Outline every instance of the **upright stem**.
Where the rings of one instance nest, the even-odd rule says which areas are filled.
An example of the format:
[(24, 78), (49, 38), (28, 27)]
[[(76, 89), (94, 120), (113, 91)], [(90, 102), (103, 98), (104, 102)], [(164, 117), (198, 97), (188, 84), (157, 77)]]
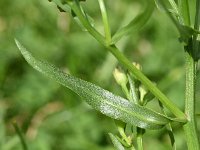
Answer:
[(122, 65), (135, 75), (137, 79), (143, 83), (155, 96), (163, 105), (167, 107), (175, 116), (184, 121), (185, 121), (185, 114), (171, 101), (157, 88), (155, 84), (154, 84), (140, 71), (120, 52), (117, 48), (116, 46), (108, 46), (107, 48), (118, 60)]
[(156, 96), (163, 104), (165, 106), (178, 118), (180, 122), (185, 122), (186, 120), (185, 114), (171, 101), (150, 81), (147, 77), (130, 62), (118, 49), (115, 45), (107, 45), (107, 43), (103, 36), (94, 28), (90, 25), (90, 24), (86, 19), (80, 8), (78, 0), (74, 0), (73, 2), (68, 3), (79, 19), (82, 23), (83, 25), (93, 37), (97, 40), (109, 50), (117, 59), (121, 64), (136, 76), (138, 80), (139, 80)]
[(106, 42), (103, 36), (94, 28), (92, 26), (87, 19), (87, 15), (86, 17), (85, 15), (82, 11), (80, 7), (79, 1), (75, 0), (74, 1), (74, 2), (67, 3), (69, 4), (71, 8), (75, 13), (78, 17), (83, 26), (87, 29), (90, 34), (98, 40), (98, 42), (99, 42), (104, 45), (105, 45)]
[(138, 150), (143, 150), (143, 137), (142, 139), (144, 130), (145, 129), (137, 128), (137, 146)]
[(104, 0), (97, 0), (99, 1), (100, 9), (102, 14), (102, 18), (104, 26), (105, 37), (106, 39), (106, 43), (109, 45), (111, 41), (111, 35), (110, 28), (107, 15), (106, 9), (104, 4)]
[(186, 62), (186, 83), (185, 100), (185, 113), (187, 117), (188, 121), (184, 126), (185, 133), (188, 147), (188, 150), (199, 150), (199, 143), (198, 139), (196, 123), (195, 116), (195, 88), (196, 70), (196, 64), (192, 56), (187, 52), (185, 52)]
[[(197, 131), (196, 121), (195, 116), (195, 92), (196, 72), (196, 68), (197, 62), (196, 57), (196, 53), (198, 50), (198, 46), (197, 35), (194, 35), (193, 38), (193, 45), (192, 47), (188, 47), (185, 52), (185, 58), (186, 62), (185, 66), (186, 78), (186, 82), (185, 101), (185, 113), (187, 117), (188, 121), (184, 126), (184, 129), (186, 137), (188, 148), (188, 150), (198, 150), (200, 149), (198, 136)], [(183, 3), (184, 3), (183, 6), (188, 9), (183, 9), (182, 12), (184, 20), (184, 23), (189, 26), (190, 26), (189, 6), (188, 0), (184, 0)], [(194, 27), (197, 31), (199, 28), (199, 16), (200, 18), (199, 9), (200, 9), (199, 0), (196, 0), (196, 12), (195, 23)]]

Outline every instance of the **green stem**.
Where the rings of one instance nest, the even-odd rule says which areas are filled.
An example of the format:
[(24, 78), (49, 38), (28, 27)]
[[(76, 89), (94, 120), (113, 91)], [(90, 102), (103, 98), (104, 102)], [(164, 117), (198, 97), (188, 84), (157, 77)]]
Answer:
[(185, 52), (186, 60), (186, 83), (185, 108), (185, 113), (187, 117), (188, 121), (184, 126), (185, 133), (188, 147), (188, 150), (199, 150), (199, 143), (198, 139), (196, 123), (195, 116), (195, 87), (196, 69), (196, 64), (192, 56), (187, 52)]
[(110, 46), (106, 48), (118, 59), (121, 64), (136, 76), (136, 78), (142, 82), (155, 96), (159, 100), (163, 103), (163, 105), (167, 107), (175, 116), (181, 119), (185, 120), (185, 114), (171, 101), (157, 88), (155, 84), (154, 84), (139, 70), (119, 51), (116, 46)]
[(92, 26), (89, 22), (85, 15), (83, 13), (80, 8), (79, 2), (76, 0), (74, 0), (74, 2), (67, 3), (69, 4), (71, 8), (77, 16), (82, 24), (92, 36), (96, 38), (101, 44), (105, 45), (106, 42), (105, 41), (104, 37), (94, 28)]
[(102, 18), (104, 26), (104, 30), (107, 44), (108, 46), (111, 42), (111, 35), (110, 28), (109, 24), (106, 10), (104, 2), (104, 0), (97, 0), (99, 1), (100, 9), (102, 14)]
[(114, 120), (117, 127), (119, 133), (124, 141), (125, 141), (124, 144), (129, 147), (132, 143), (130, 142), (132, 142), (131, 139), (128, 138), (125, 132), (126, 123), (125, 125), (125, 123), (118, 120)]
[[(195, 18), (194, 29), (197, 29), (195, 30), (199, 31), (200, 21), (200, 0), (196, 0), (196, 14)], [(195, 34), (193, 37), (193, 53), (195, 57), (196, 55), (197, 60), (198, 60), (200, 56), (199, 55), (200, 52), (198, 52), (200, 48), (199, 49), (200, 46), (198, 38), (199, 35)]]
[[(187, 117), (188, 121), (183, 127), (185, 132), (188, 148), (190, 150), (198, 150), (200, 149), (198, 136), (197, 133), (196, 121), (195, 114), (195, 92), (196, 72), (196, 66), (197, 64), (194, 52), (198, 51), (197, 36), (198, 35), (194, 35), (193, 40), (193, 47), (194, 48), (190, 47), (192, 49), (187, 49), (185, 53), (186, 66), (185, 69), (186, 67), (185, 73), (186, 71), (186, 89), (185, 94), (186, 92), (185, 99), (185, 113)], [(182, 9), (182, 13), (184, 20), (184, 22), (185, 24), (190, 26), (189, 6), (188, 1), (189, 0), (184, 0), (183, 2)], [(200, 17), (199, 11), (200, 7), (199, 2), (199, 0), (197, 0), (196, 7), (196, 15), (194, 28), (198, 30), (199, 26), (199, 15)]]
[(163, 103), (163, 105), (167, 107), (174, 115), (180, 119), (180, 121), (184, 121), (185, 123), (186, 119), (185, 114), (171, 101), (150, 81), (147, 77), (130, 62), (117, 48), (115, 45), (107, 45), (107, 44), (104, 38), (96, 29), (92, 27), (83, 14), (80, 8), (79, 3), (77, 0), (74, 0), (74, 2), (70, 2), (69, 4), (72, 9), (80, 20), (85, 28), (86, 28), (91, 35), (103, 45), (117, 58), (120, 63), (137, 77), (137, 79), (141, 81), (155, 96), (159, 100)]
[(196, 11), (195, 22), (194, 29), (199, 30), (200, 20), (200, 0), (196, 0)]
[(137, 146), (138, 150), (143, 150), (143, 138), (142, 140), (144, 129), (138, 128), (137, 129)]

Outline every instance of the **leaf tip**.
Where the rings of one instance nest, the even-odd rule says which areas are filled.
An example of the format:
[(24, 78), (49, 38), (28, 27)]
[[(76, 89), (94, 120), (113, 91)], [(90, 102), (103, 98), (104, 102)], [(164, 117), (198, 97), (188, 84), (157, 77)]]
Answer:
[(17, 46), (21, 53), (28, 62), (29, 62), (29, 61), (32, 57), (31, 53), (28, 51), (26, 49), (17, 39), (14, 39)]

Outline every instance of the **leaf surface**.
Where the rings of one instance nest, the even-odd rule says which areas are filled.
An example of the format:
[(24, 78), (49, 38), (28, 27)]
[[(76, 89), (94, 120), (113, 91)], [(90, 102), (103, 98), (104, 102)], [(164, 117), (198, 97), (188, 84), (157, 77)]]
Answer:
[(112, 93), (97, 86), (93, 84), (75, 77), (71, 75), (65, 73), (59, 69), (52, 65), (44, 61), (39, 60), (33, 57), (31, 53), (29, 52), (16, 40), (16, 43), (19, 49), (26, 60), (33, 68), (50, 78), (55, 80), (59, 83), (75, 92), (81, 97), (90, 105), (95, 109), (99, 111), (103, 114), (112, 118), (137, 126), (141, 128), (153, 129), (157, 129), (161, 128), (165, 125), (172, 120), (168, 118), (161, 114), (157, 113), (150, 109), (134, 104), (123, 98), (115, 95)]
[(150, 1), (148, 4), (148, 5), (145, 10), (133, 19), (130, 23), (123, 27), (118, 30), (115, 34), (112, 39), (112, 42), (113, 44), (117, 42), (125, 35), (133, 33), (135, 31), (137, 31), (141, 29), (147, 22), (151, 16), (152, 12), (153, 14), (154, 7), (154, 3)]

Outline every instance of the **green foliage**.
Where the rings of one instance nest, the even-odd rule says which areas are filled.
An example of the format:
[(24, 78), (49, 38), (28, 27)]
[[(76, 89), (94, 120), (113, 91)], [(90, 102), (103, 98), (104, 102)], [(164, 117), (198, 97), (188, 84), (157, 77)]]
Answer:
[[(198, 23), (200, 19), (194, 8), (199, 6), (199, 0), (193, 0), (189, 1), (189, 6), (187, 9), (187, 0), (181, 1), (176, 1), (172, 0), (164, 1), (165, 7), (157, 1), (157, 5), (165, 13), (163, 13), (154, 8), (153, 1), (139, 0), (130, 0), (124, 1), (120, 0), (110, 1), (105, 1), (105, 7), (107, 11), (100, 8), (97, 1), (88, 0), (86, 1), (69, 1), (51, 0), (57, 4), (37, 0), (28, 2), (24, 0), (18, 1), (6, 0), (8, 1), (0, 1), (0, 37), (1, 41), (0, 48), (0, 122), (0, 149), (6, 150), (21, 149), (21, 144), (19, 138), (12, 126), (13, 119), (17, 121), (19, 126), (23, 133), (29, 149), (36, 149), (47, 150), (54, 149), (85, 150), (89, 149), (100, 150), (113, 150), (112, 141), (116, 149), (123, 147), (125, 149), (138, 148), (136, 145), (143, 144), (144, 149), (171, 149), (171, 147), (185, 150), (186, 146), (181, 123), (168, 125), (161, 129), (155, 131), (147, 130), (141, 135), (137, 127), (123, 123), (122, 125), (117, 123), (114, 125), (110, 119), (96, 112), (82, 102), (78, 96), (69, 90), (63, 88), (54, 82), (45, 78), (26, 65), (25, 62), (16, 50), (13, 39), (15, 37), (24, 43), (26, 47), (34, 50), (33, 53), (47, 60), (51, 61), (68, 74), (72, 74), (80, 78), (96, 83), (114, 93), (121, 95), (120, 100), (125, 96), (128, 104), (136, 103), (143, 106), (136, 106), (140, 108), (150, 108), (155, 111), (171, 117), (173, 116), (167, 109), (158, 107), (156, 97), (134, 76), (130, 76), (130, 69), (128, 72), (125, 67), (119, 65), (115, 58), (103, 51), (111, 44), (116, 43), (117, 47), (126, 55), (129, 60), (138, 62), (142, 67), (142, 72), (152, 80), (165, 94), (172, 101), (183, 110), (184, 106), (184, 59), (182, 46), (177, 39), (179, 38), (184, 42), (185, 50), (191, 54), (197, 62), (199, 58)], [(113, 81), (112, 72), (116, 66), (123, 71), (129, 80), (119, 86)], [(198, 101), (199, 97), (199, 72), (197, 72), (196, 95), (196, 109), (200, 106)], [(88, 33), (89, 32), (93, 37), (98, 36), (103, 47), (98, 44)], [(112, 42), (117, 34), (120, 38)], [(170, 24), (170, 17), (175, 25)], [(195, 113), (199, 114), (198, 108)], [(164, 14), (168, 13), (169, 18)], [(112, 41), (109, 39), (112, 34)], [(73, 20), (78, 21), (75, 24)], [(125, 34), (126, 38), (122, 38)], [(199, 118), (197, 122), (199, 126)], [(177, 119), (173, 121), (177, 123)], [(104, 1), (99, 0), (99, 3)]]
[(118, 137), (116, 137), (111, 133), (109, 133), (110, 139), (111, 137), (112, 142), (116, 149), (117, 150), (125, 150), (123, 146), (119, 140), (116, 138)]
[(132, 125), (135, 125), (142, 128), (153, 129), (158, 129), (169, 123), (171, 121), (170, 119), (155, 112), (151, 110), (129, 102), (129, 101), (115, 95), (95, 85), (74, 77), (70, 75), (66, 74), (54, 66), (34, 58), (31, 53), (29, 53), (17, 40), (16, 43), (19, 49), (26, 60), (33, 68), (47, 76), (55, 80), (59, 83), (65, 86), (75, 92), (81, 97), (90, 105), (97, 110), (106, 115), (112, 118), (119, 120), (121, 120)]

